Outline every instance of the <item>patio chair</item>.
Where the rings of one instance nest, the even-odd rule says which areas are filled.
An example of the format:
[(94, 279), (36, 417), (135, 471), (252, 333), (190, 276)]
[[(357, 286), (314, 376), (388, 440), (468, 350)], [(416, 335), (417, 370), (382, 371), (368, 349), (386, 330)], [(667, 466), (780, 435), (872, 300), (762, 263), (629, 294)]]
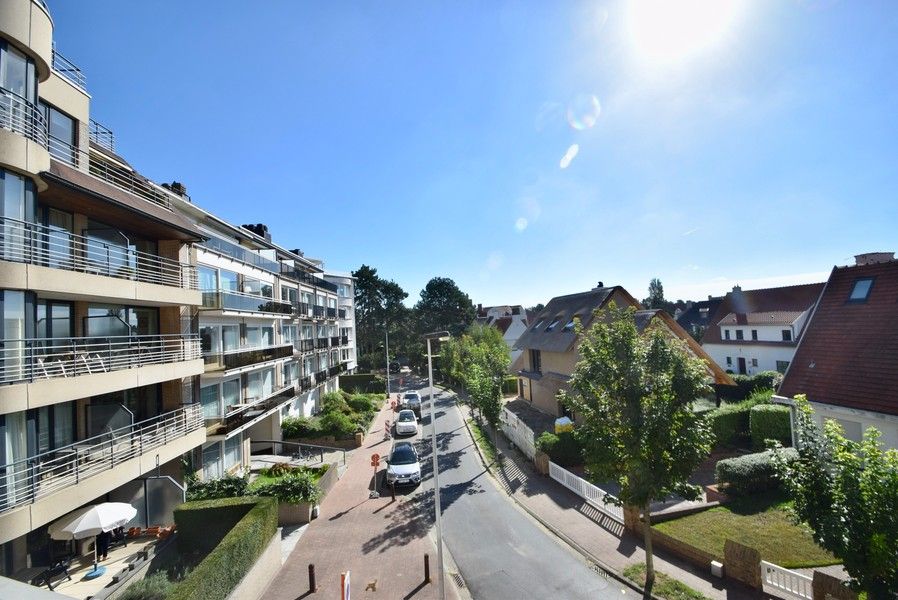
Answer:
[(47, 585), (50, 591), (54, 591), (53, 580), (61, 575), (65, 575), (67, 581), (73, 579), (69, 573), (68, 569), (71, 563), (71, 558), (65, 558), (56, 562), (50, 567), (46, 569), (31, 580), (31, 585), (38, 586)]

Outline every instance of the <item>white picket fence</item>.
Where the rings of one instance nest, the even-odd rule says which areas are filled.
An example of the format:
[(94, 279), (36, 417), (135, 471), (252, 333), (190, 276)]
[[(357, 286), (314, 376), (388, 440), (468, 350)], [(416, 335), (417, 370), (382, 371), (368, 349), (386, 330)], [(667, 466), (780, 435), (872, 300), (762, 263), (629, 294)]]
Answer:
[(520, 419), (511, 411), (504, 407), (503, 409), (501, 429), (509, 440), (527, 456), (530, 460), (534, 460), (536, 451), (535, 444), (535, 436), (533, 431)]
[(811, 600), (813, 596), (812, 585), (812, 578), (803, 574), (787, 569), (775, 564), (765, 561), (761, 561), (761, 573), (764, 584), (787, 594), (792, 597), (804, 600)]
[(591, 505), (619, 523), (624, 524), (623, 507), (611, 504), (606, 504), (603, 500), (607, 497), (611, 499), (615, 498), (603, 490), (556, 464), (549, 461), (549, 474), (551, 478), (557, 481), (584, 499)]

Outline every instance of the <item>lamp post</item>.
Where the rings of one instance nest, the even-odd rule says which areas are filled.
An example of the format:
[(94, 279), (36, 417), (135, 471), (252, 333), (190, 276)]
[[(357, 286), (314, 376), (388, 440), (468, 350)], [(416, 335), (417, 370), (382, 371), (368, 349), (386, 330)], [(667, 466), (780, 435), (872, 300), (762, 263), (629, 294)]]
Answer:
[(442, 546), (441, 521), (441, 509), (438, 460), (437, 455), (437, 442), (436, 433), (434, 391), (432, 365), (431, 340), (444, 341), (450, 338), (448, 331), (440, 331), (423, 335), (427, 343), (429, 386), (430, 416), (432, 429), (431, 433), (432, 449), (432, 458), (434, 485), (435, 515), (435, 524), (437, 540), (437, 564), (439, 599), (445, 600), (443, 551)]
[(385, 349), (386, 371), (386, 386), (387, 396), (388, 402), (391, 394), (390, 381), (389, 349), (388, 333), (388, 329), (385, 322)]

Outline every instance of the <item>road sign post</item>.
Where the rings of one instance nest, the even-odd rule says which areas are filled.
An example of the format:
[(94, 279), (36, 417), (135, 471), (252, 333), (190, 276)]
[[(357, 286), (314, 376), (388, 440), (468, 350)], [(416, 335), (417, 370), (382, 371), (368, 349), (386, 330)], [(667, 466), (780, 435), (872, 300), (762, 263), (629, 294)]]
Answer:
[(350, 600), (350, 570), (345, 572), (341, 573), (341, 600)]
[(379, 498), (379, 493), (377, 490), (377, 470), (379, 466), (380, 462), (380, 455), (377, 453), (373, 453), (371, 457), (371, 465), (374, 470), (374, 475), (373, 479), (372, 490), (370, 491), (369, 498)]

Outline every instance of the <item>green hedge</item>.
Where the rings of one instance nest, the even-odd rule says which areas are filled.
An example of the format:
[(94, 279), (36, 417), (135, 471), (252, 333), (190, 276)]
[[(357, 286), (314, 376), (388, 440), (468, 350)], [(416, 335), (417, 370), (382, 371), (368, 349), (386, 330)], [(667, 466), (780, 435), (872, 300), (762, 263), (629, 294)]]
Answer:
[(561, 466), (578, 466), (583, 464), (582, 446), (572, 432), (564, 432), (557, 434), (549, 432), (544, 432), (536, 439), (536, 446), (539, 450), (548, 454), (551, 460), (555, 463)]
[(340, 389), (352, 393), (356, 392), (367, 393), (386, 393), (386, 384), (383, 378), (375, 374), (367, 373), (363, 374), (341, 374), (339, 378), (339, 383)]
[(762, 404), (751, 407), (750, 413), (750, 433), (753, 447), (757, 449), (766, 448), (766, 439), (779, 441), (782, 445), (791, 446), (791, 433), (790, 408), (782, 405)]
[(776, 371), (763, 371), (751, 376), (738, 374), (732, 376), (737, 386), (715, 385), (721, 400), (734, 402), (744, 400), (753, 394), (756, 390), (765, 389), (776, 390), (782, 381), (783, 375)]
[[(715, 469), (715, 479), (718, 484), (725, 484), (727, 493), (733, 495), (746, 495), (774, 488), (779, 485), (773, 461), (773, 451), (768, 451), (750, 454), (719, 461)], [(788, 460), (797, 460), (798, 452), (791, 448), (783, 449), (786, 454)]]
[(518, 377), (509, 376), (504, 378), (502, 385), (502, 393), (506, 395), (513, 394), (517, 394), (519, 389), (518, 386)]
[(772, 394), (772, 390), (755, 390), (748, 399), (732, 404), (726, 404), (705, 414), (716, 437), (716, 443), (721, 446), (736, 447), (748, 446), (750, 438), (750, 412), (753, 406), (768, 403)]
[(278, 517), (278, 504), (275, 498), (242, 497), (181, 504), (173, 513), (178, 530), (179, 551), (183, 553), (209, 546), (208, 541), (224, 529), (226, 533), (189, 575), (177, 585), (169, 596), (169, 600), (224, 600), (245, 576), (265, 549), (277, 529)]
[(221, 477), (205, 481), (193, 480), (188, 482), (187, 495), (187, 501), (193, 501), (210, 500), (222, 498), (232, 498), (246, 495), (248, 484), (248, 475), (241, 476), (228, 474)]

